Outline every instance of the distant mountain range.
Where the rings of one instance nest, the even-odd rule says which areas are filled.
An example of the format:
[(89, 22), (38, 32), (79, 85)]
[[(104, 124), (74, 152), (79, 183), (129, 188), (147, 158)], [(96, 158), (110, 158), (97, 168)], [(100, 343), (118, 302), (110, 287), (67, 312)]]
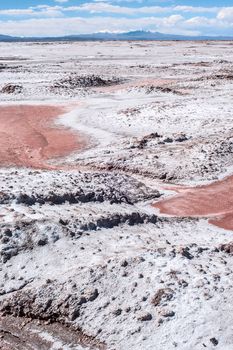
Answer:
[(105, 32), (89, 34), (84, 34), (74, 35), (55, 37), (16, 37), (4, 35), (0, 35), (0, 42), (19, 42), (42, 41), (102, 41), (133, 41), (137, 40), (148, 41), (167, 41), (171, 40), (182, 41), (189, 40), (193, 41), (212, 40), (233, 40), (233, 36), (190, 36), (169, 34), (165, 34), (157, 32), (143, 31), (134, 31), (122, 33), (113, 33)]

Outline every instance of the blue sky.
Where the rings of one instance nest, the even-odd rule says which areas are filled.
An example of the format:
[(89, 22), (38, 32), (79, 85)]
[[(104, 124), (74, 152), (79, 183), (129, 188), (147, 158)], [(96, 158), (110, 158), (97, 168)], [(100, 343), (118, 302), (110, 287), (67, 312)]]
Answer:
[(203, 1), (197, 0), (160, 0), (156, 1), (148, 0), (7, 0), (9, 1), (0, 0), (0, 33), (3, 34), (25, 36), (56, 36), (72, 34), (99, 32), (101, 31), (120, 32), (134, 30), (142, 30), (159, 31), (165, 33), (196, 35), (233, 35), (233, 0), (225, 0), (221, 1), (207, 0)]

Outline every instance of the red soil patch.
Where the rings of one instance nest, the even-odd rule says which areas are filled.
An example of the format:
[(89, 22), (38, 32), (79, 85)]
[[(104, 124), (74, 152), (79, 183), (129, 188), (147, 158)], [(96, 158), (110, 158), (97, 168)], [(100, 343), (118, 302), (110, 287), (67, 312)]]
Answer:
[(0, 166), (21, 166), (51, 169), (56, 168), (45, 163), (50, 159), (66, 156), (73, 151), (84, 147), (84, 142), (69, 130), (52, 124), (57, 117), (65, 112), (65, 109), (61, 107), (39, 106), (30, 106), (24, 105), (20, 106), (7, 106), (0, 107)]
[(209, 220), (210, 223), (216, 226), (223, 228), (227, 230), (233, 230), (233, 209), (232, 212), (228, 214), (222, 215), (221, 217), (214, 219)]
[(174, 190), (179, 193), (172, 197), (154, 204), (153, 207), (158, 208), (161, 214), (166, 214), (178, 217), (213, 217), (209, 222), (213, 224), (226, 229), (233, 230), (233, 175), (221, 181), (218, 181), (212, 184), (193, 188), (174, 187)]

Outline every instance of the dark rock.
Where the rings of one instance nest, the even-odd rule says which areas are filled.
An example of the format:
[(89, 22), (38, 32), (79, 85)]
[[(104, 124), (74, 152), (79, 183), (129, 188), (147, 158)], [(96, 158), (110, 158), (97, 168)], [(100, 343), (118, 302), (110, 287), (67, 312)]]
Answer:
[(68, 77), (60, 80), (54, 83), (54, 84), (51, 88), (52, 92), (61, 89), (72, 90), (78, 88), (87, 88), (105, 86), (109, 86), (117, 84), (118, 84), (122, 81), (120, 79), (116, 78), (105, 79), (99, 76), (95, 75), (89, 75), (81, 76), (74, 74), (72, 74)]
[(89, 222), (88, 226), (88, 230), (95, 231), (97, 227), (95, 223), (91, 222)]
[(70, 316), (70, 320), (73, 321), (79, 317), (80, 315), (80, 310), (79, 309), (75, 309), (71, 314)]
[(69, 223), (68, 222), (67, 220), (63, 220), (61, 217), (59, 220), (59, 223), (65, 226)]
[(84, 293), (84, 295), (87, 301), (91, 301), (91, 302), (95, 300), (99, 295), (98, 290), (96, 289), (87, 289)]
[(16, 202), (18, 203), (16, 204), (25, 204), (30, 206), (35, 204), (36, 203), (36, 199), (32, 196), (30, 196), (26, 194), (20, 194), (17, 198)]
[(166, 301), (164, 302), (171, 300), (173, 296), (173, 290), (169, 288), (162, 288), (158, 290), (152, 299), (151, 302), (154, 306), (158, 306), (162, 301)]
[(218, 344), (218, 340), (214, 337), (210, 339), (210, 342), (215, 346), (219, 345)]
[(148, 312), (142, 312), (138, 315), (137, 319), (140, 321), (145, 322), (143, 321), (148, 321), (152, 320), (152, 315)]
[(222, 251), (232, 255), (233, 253), (233, 242), (231, 242), (229, 243), (220, 245), (219, 249)]
[(176, 143), (177, 142), (184, 142), (188, 140), (187, 136), (184, 134), (182, 134), (178, 136), (175, 138)]
[(170, 311), (164, 310), (166, 311), (162, 311), (161, 314), (162, 316), (167, 318), (172, 317), (176, 316), (175, 315), (175, 312), (174, 311)]
[(4, 231), (4, 235), (8, 237), (12, 237), (12, 232), (9, 228)]
[(5, 244), (9, 242), (9, 237), (3, 237), (1, 240), (2, 244)]
[(8, 246), (3, 248), (2, 249), (0, 253), (2, 257), (2, 262), (5, 263), (14, 256), (16, 256), (18, 254), (19, 250), (18, 251), (17, 247), (12, 246)]
[(166, 180), (167, 176), (167, 173), (164, 173), (160, 175), (159, 178), (159, 179), (163, 180)]
[(121, 266), (124, 267), (128, 266), (128, 263), (125, 259), (123, 262), (122, 260)]
[(191, 253), (190, 255), (189, 248), (187, 247), (183, 248), (182, 247), (179, 251), (181, 255), (190, 260), (194, 258), (194, 257)]
[(40, 237), (37, 242), (37, 245), (40, 246), (45, 246), (48, 242), (48, 237), (44, 236), (45, 237)]
[(119, 309), (114, 310), (113, 313), (116, 317), (117, 316), (121, 315), (122, 311), (123, 310), (119, 308)]
[(11, 94), (18, 93), (16, 94), (22, 93), (23, 87), (20, 85), (10, 84), (6, 84), (1, 90), (0, 92), (6, 94)]
[(172, 143), (173, 141), (173, 139), (168, 137), (163, 140), (165, 143)]

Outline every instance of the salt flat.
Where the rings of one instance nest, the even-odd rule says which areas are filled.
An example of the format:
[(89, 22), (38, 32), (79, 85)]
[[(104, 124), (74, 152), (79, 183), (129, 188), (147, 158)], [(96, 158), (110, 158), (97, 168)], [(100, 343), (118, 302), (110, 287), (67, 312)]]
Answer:
[(232, 193), (232, 178), (223, 179), (232, 174), (233, 130), (232, 126), (233, 42), (61, 42), (57, 43), (0, 43), (0, 224), (1, 246), (0, 281), (0, 346), (4, 349), (117, 349), (151, 350), (231, 349), (233, 345), (232, 274), (233, 270)]

